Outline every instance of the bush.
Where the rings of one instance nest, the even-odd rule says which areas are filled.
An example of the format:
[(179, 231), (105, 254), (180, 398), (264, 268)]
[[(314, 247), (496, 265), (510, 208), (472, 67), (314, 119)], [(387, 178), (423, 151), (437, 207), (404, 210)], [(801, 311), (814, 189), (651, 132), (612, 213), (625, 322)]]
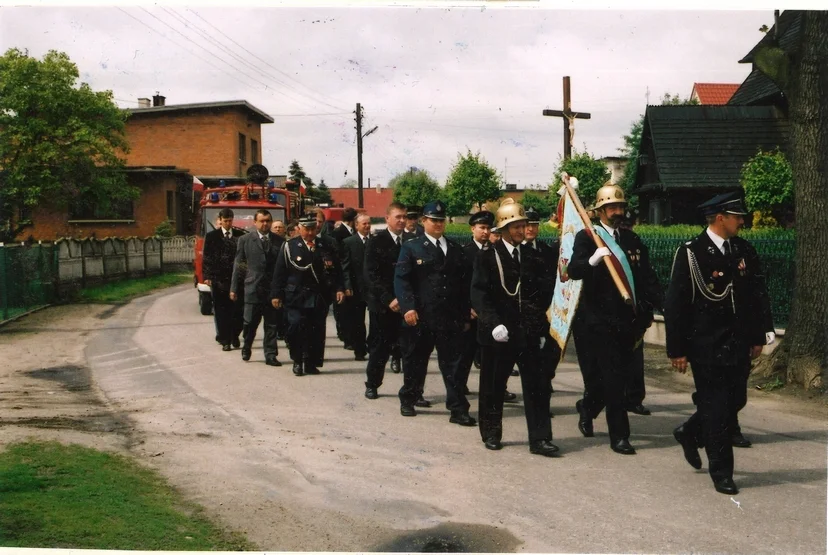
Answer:
[(159, 224), (154, 230), (154, 235), (160, 237), (172, 237), (176, 235), (175, 229), (172, 224), (168, 221), (164, 221)]

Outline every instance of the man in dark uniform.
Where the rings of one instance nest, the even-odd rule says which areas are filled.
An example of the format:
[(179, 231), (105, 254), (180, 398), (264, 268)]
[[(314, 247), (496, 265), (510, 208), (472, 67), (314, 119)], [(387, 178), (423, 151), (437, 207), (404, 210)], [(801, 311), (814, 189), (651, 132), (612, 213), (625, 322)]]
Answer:
[[(577, 316), (578, 326), (574, 327), (585, 388), (584, 397), (575, 404), (580, 416), (579, 428), (586, 437), (592, 436), (592, 422), (605, 407), (611, 447), (614, 452), (627, 455), (636, 454), (629, 441), (630, 431), (628, 415), (625, 406), (625, 391), (633, 370), (635, 348), (652, 322), (654, 309), (660, 307), (662, 295), (657, 278), (650, 264), (647, 248), (634, 232), (618, 228), (626, 209), (624, 193), (620, 187), (607, 183), (597, 191), (594, 209), (600, 221), (593, 229), (583, 229), (575, 237), (572, 258), (568, 266), (568, 274), (571, 279), (584, 280)], [(613, 251), (618, 254), (619, 263), (628, 265), (631, 271), (630, 285), (633, 303), (627, 304), (623, 299), (602, 259)], [(607, 246), (597, 249), (592, 233), (597, 234)]]
[(277, 259), (270, 292), (271, 303), (274, 308), (285, 308), (287, 315), (287, 327), (286, 336), (295, 375), (319, 374), (318, 368), (323, 366), (327, 315), (330, 302), (342, 303), (344, 296), (344, 283), (336, 249), (317, 237), (317, 224), (314, 215), (308, 214), (299, 220), (300, 236), (286, 242)]
[[(386, 228), (369, 238), (365, 248), (365, 267), (366, 297), (369, 314), (369, 333), (368, 337), (369, 357), (366, 370), (365, 397), (369, 399), (378, 399), (378, 388), (383, 384), (386, 362), (397, 354), (395, 374), (401, 370), (398, 344), (402, 321), (399, 304), (394, 291), (394, 274), (401, 246), (405, 223), (405, 206), (393, 201), (386, 210)], [(395, 369), (394, 359), (392, 358), (392, 370)]]
[[(355, 233), (354, 223), (357, 213), (354, 208), (348, 207), (342, 212), (342, 220), (338, 226), (334, 227), (332, 232), (327, 235), (336, 241), (338, 254), (341, 260), (343, 254), (342, 247), (343, 241)], [(348, 316), (347, 299), (343, 304), (333, 304), (333, 311), (338, 338), (343, 342), (345, 350), (354, 350), (354, 346), (350, 336), (350, 331), (347, 320)]]
[(730, 495), (738, 493), (733, 477), (733, 419), (746, 402), (746, 388), (752, 360), (759, 356), (764, 345), (773, 340), (767, 333), (773, 329), (770, 319), (769, 299), (761, 264), (753, 246), (737, 235), (747, 213), (740, 191), (715, 197), (699, 207), (707, 220), (708, 228), (698, 236), (680, 247), (675, 256), (664, 309), (667, 338), (667, 353), (674, 368), (683, 374), (691, 364), (696, 391), (693, 397), (698, 409), (688, 421), (674, 431), (674, 437), (683, 447), (686, 460), (696, 469), (701, 468), (701, 459), (697, 451), (700, 436), (707, 454), (710, 474), (716, 491)]
[(541, 338), (549, 335), (549, 323), (546, 316), (547, 302), (555, 285), (539, 252), (521, 245), (525, 234), (526, 217), (523, 207), (510, 199), (505, 199), (497, 212), (497, 228), (501, 231), (502, 239), (477, 255), (471, 287), (472, 306), (478, 315), (478, 339), (482, 347), (480, 382), (479, 413), (481, 437), (487, 449), (498, 450), (502, 448), (503, 396), (510, 373), (515, 364), (519, 366), (531, 453), (546, 456), (555, 456), (559, 450), (553, 443), (550, 416), (550, 382), (545, 365), (541, 363)]
[(422, 213), (422, 208), (415, 205), (408, 205), (406, 213), (406, 223), (403, 235), (403, 242), (415, 237), (422, 236), (424, 232), (424, 227), (418, 222)]
[(365, 361), (367, 352), (365, 318), (366, 306), (365, 295), (367, 287), (364, 268), (365, 247), (369, 237), (371, 228), (370, 217), (366, 214), (360, 214), (355, 221), (355, 233), (349, 237), (343, 240), (341, 252), (342, 268), (345, 283), (346, 299), (343, 304), (347, 331), (350, 342), (354, 349), (355, 361)]
[(429, 358), (436, 346), (439, 366), (446, 390), (446, 407), (451, 413), (450, 422), (465, 426), (475, 426), (477, 421), (468, 414), (469, 404), (463, 391), (455, 381), (461, 354), (460, 344), (462, 332), (470, 326), (470, 312), (469, 295), (465, 289), (468, 284), (465, 274), (465, 259), (461, 246), (444, 237), (446, 208), (441, 201), (429, 202), (424, 208), (424, 234), (402, 244), (394, 279), (394, 289), (406, 324), (401, 333), (404, 383), (399, 393), (402, 416), (416, 416), (415, 402), (422, 396)]
[(218, 339), (223, 351), (232, 351), (232, 346), (239, 347), (240, 343), (239, 337), (243, 328), (243, 302), (234, 303), (230, 298), (234, 259), (235, 259), (237, 238), (244, 235), (243, 230), (232, 228), (234, 213), (230, 208), (223, 208), (219, 213), (219, 227), (205, 235), (203, 255), (203, 272), (205, 284), (210, 286), (214, 309), (214, 317), (218, 334)]
[(282, 238), (270, 231), (272, 220), (270, 212), (265, 209), (258, 209), (254, 216), (255, 229), (238, 239), (231, 286), (230, 299), (244, 303), (244, 343), (241, 350), (242, 360), (249, 361), (258, 326), (264, 319), (264, 330), (263, 347), (266, 364), (274, 366), (282, 366), (277, 358), (278, 354), (277, 336), (281, 312), (272, 306), (269, 301), (269, 289), (277, 256), (284, 242)]

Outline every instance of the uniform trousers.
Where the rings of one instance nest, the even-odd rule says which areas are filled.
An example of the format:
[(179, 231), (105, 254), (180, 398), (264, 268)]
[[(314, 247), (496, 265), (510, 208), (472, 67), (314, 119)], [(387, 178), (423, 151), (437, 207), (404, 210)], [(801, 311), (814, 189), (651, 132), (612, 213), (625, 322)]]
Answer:
[(630, 405), (635, 406), (643, 403), (646, 394), (644, 378), (644, 343), (642, 341), (638, 348), (634, 350), (634, 359), (631, 376), (626, 391), (626, 402)]
[(365, 323), (366, 309), (366, 305), (365, 301), (349, 297), (344, 304), (344, 309), (346, 313), (344, 334), (345, 332), (346, 342), (353, 346), (355, 356), (360, 357), (365, 356), (368, 352), (366, 340), (366, 328)]
[(259, 325), (264, 319), (264, 327), (263, 348), (265, 357), (278, 355), (277, 334), (279, 320), (281, 317), (281, 310), (273, 308), (270, 302), (262, 303), (250, 303), (244, 302), (244, 325), (243, 329), (244, 347), (250, 349), (254, 343)]
[(295, 363), (303, 363), (311, 367), (323, 367), (326, 332), (326, 321), (328, 313), (328, 306), (322, 298), (318, 297), (314, 306), (308, 307), (286, 307), (287, 320), (286, 339), (288, 346), (291, 360)]
[(477, 339), (477, 319), (472, 320), (470, 329), (462, 333), (462, 352), (457, 374), (455, 381), (462, 391), (466, 390), (472, 366), (480, 348)]
[(400, 338), (404, 380), (398, 395), (402, 406), (413, 406), (423, 393), (429, 359), (432, 352), (437, 349), (438, 364), (446, 390), (446, 407), (453, 414), (467, 413), (470, 405), (463, 392), (455, 381), (462, 351), (458, 347), (462, 331), (452, 331), (441, 329), (434, 329), (421, 320), (415, 327), (403, 324)]
[(544, 371), (550, 381), (556, 377), (556, 370), (561, 358), (561, 350), (557, 343), (550, 335), (546, 335), (544, 344), (540, 349), (541, 362)]
[(342, 305), (333, 302), (333, 310), (337, 333), (337, 337), (346, 345), (350, 344), (345, 323), (347, 317)]
[(513, 367), (518, 365), (524, 399), (525, 415), (530, 441), (552, 439), (550, 415), (550, 402), (551, 392), (549, 375), (541, 361), (540, 339), (536, 337), (528, 340), (527, 345), (517, 346), (510, 342), (481, 346), (481, 358), (479, 404), (479, 428), (483, 440), (492, 439), (501, 440), (504, 397), (507, 383)]
[(234, 340), (238, 340), (243, 329), (244, 321), (244, 303), (231, 300), (229, 296), (230, 291), (214, 287), (210, 287), (214, 310), (214, 316), (217, 333), (217, 341), (223, 345), (230, 345)]
[(369, 354), (366, 372), (366, 387), (378, 388), (382, 385), (385, 373), (385, 368), (389, 358), (399, 351), (398, 343), (402, 324), (402, 317), (399, 313), (386, 309), (381, 312), (369, 311), (369, 334), (367, 339)]

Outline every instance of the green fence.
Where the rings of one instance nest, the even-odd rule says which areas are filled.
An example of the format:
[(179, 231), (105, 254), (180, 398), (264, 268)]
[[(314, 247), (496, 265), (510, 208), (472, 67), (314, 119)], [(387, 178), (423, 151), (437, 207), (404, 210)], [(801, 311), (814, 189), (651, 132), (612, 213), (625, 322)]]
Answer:
[[(785, 328), (788, 322), (791, 301), (794, 288), (794, 277), (795, 239), (757, 239), (751, 241), (758, 253), (766, 274), (774, 323), (777, 328)], [(642, 236), (642, 240), (649, 249), (651, 263), (665, 292), (668, 284), (674, 255), (679, 245), (690, 237), (666, 236), (652, 237)], [(452, 239), (462, 244), (468, 243), (471, 239), (471, 234), (446, 234)], [(550, 241), (550, 237), (541, 237), (541, 241)]]
[(55, 300), (58, 267), (56, 251), (53, 244), (19, 245), (0, 244), (0, 322), (30, 310), (51, 303)]

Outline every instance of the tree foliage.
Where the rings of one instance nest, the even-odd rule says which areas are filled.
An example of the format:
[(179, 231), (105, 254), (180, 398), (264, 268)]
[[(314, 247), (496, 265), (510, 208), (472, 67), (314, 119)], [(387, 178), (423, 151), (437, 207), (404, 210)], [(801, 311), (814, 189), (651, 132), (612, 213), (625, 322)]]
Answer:
[(121, 155), (129, 150), (124, 135), (127, 114), (114, 105), (112, 91), (94, 91), (85, 83), (78, 84), (79, 70), (64, 52), (50, 51), (40, 60), (29, 56), (27, 52), (12, 47), (0, 59), (0, 240), (12, 240), (21, 230), (17, 216), (20, 210), (30, 209), (41, 204), (62, 208), (72, 205), (83, 211), (104, 215), (138, 196), (140, 190), (127, 184)]
[[(317, 186), (314, 182), (313, 179), (308, 176), (297, 160), (294, 159), (291, 163), (288, 171), (289, 179), (305, 185), (305, 190), (304, 197), (312, 200), (317, 204), (328, 202), (331, 200), (322, 200), (326, 197), (325, 193), (320, 193)], [(330, 199), (330, 192), (327, 193), (327, 198)]]
[(501, 179), (498, 173), (481, 156), (479, 152), (473, 154), (469, 149), (465, 155), (458, 153), (458, 157), (448, 176), (445, 190), (448, 214), (453, 216), (466, 215), (473, 207), (482, 206), (485, 202), (498, 199), (501, 195)]
[[(554, 208), (550, 205), (550, 201), (557, 203), (557, 196), (554, 191), (550, 191), (549, 195), (531, 190), (526, 190), (521, 198), (520, 202), (526, 209), (533, 208), (538, 212), (542, 219), (548, 219)], [(551, 194), (552, 199), (549, 198)]]
[(440, 188), (437, 182), (431, 177), (427, 171), (412, 167), (406, 172), (397, 175), (391, 179), (388, 186), (394, 190), (394, 200), (405, 205), (414, 205), (423, 206), (429, 202), (440, 199), (444, 201), (444, 190)]
[(341, 188), (346, 188), (350, 189), (353, 188), (357, 188), (358, 184), (357, 180), (352, 178), (348, 178), (350, 179), (345, 180), (341, 186)]
[[(564, 171), (577, 178), (579, 184), (578, 193), (582, 202), (585, 207), (593, 204), (598, 190), (602, 186), (611, 179), (611, 173), (604, 162), (595, 158), (586, 152), (576, 153), (575, 152), (570, 159), (560, 160), (553, 177), (553, 181), (549, 186), (550, 194), (558, 190), (561, 184), (561, 175)], [(551, 199), (557, 204), (557, 198)]]
[(782, 152), (778, 150), (771, 152), (764, 152), (760, 149), (758, 153), (744, 164), (741, 170), (741, 183), (745, 190), (745, 198), (749, 211), (759, 211), (765, 216), (764, 220), (768, 222), (768, 213), (775, 222), (786, 227), (792, 222), (792, 215), (794, 196), (793, 171), (790, 163)]
[(330, 204), (332, 202), (332, 198), (331, 193), (329, 188), (323, 179), (321, 179), (320, 182), (316, 188), (316, 202), (321, 204), (326, 203)]

